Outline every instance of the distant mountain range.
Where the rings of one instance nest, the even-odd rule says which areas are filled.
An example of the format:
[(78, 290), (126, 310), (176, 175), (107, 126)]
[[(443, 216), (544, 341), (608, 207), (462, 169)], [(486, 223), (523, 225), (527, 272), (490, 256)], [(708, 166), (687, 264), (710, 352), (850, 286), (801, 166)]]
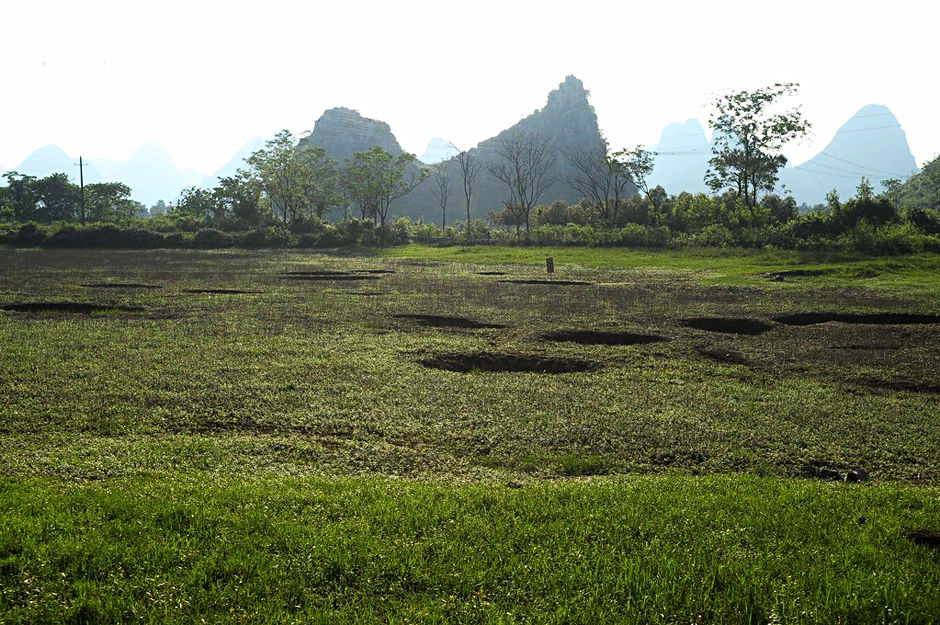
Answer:
[[(917, 166), (899, 122), (889, 109), (883, 105), (871, 104), (860, 109), (839, 129), (826, 147), (818, 154), (804, 163), (784, 168), (779, 175), (777, 193), (790, 192), (798, 202), (813, 205), (823, 203), (828, 192), (835, 189), (843, 199), (853, 196), (863, 176), (869, 178), (876, 192), (883, 191), (882, 179), (895, 178), (905, 180), (917, 171)], [(707, 191), (704, 180), (711, 154), (711, 145), (700, 122), (694, 118), (683, 123), (666, 126), (658, 144), (649, 148), (658, 153), (650, 182), (663, 186), (670, 193)]]
[(780, 184), (790, 191), (797, 200), (811, 205), (824, 202), (826, 193), (835, 189), (843, 199), (853, 196), (862, 177), (868, 177), (877, 193), (883, 190), (882, 180), (893, 178), (903, 181), (918, 171), (915, 159), (911, 152), (904, 132), (898, 120), (886, 106), (871, 104), (862, 108), (838, 129), (831, 141), (819, 154), (802, 164), (787, 168), (780, 175)]
[[(824, 202), (826, 193), (835, 188), (844, 199), (853, 195), (862, 176), (868, 177), (877, 191), (881, 189), (880, 180), (891, 178), (905, 179), (918, 170), (899, 121), (886, 106), (871, 104), (862, 108), (839, 129), (824, 150), (804, 163), (781, 170), (777, 192), (789, 191), (800, 203), (812, 205)], [(558, 154), (556, 166), (558, 181), (539, 201), (547, 205), (555, 200), (578, 201), (580, 196), (565, 180), (574, 175), (563, 154), (586, 150), (603, 142), (596, 115), (581, 81), (571, 75), (548, 95), (546, 106), (471, 150), (485, 166), (499, 157), (494, 153), (501, 137), (520, 131), (543, 134)], [(176, 200), (183, 189), (193, 186), (213, 187), (220, 177), (233, 175), (249, 155), (264, 146), (264, 139), (256, 138), (245, 143), (232, 159), (208, 177), (190, 168), (180, 169), (159, 145), (152, 143), (140, 146), (127, 160), (86, 158), (84, 173), (85, 183), (120, 181), (131, 187), (133, 198), (149, 206), (161, 199), (168, 202)], [(648, 147), (657, 153), (650, 183), (663, 186), (669, 194), (707, 191), (704, 180), (712, 147), (701, 121), (691, 119), (665, 127), (657, 144)], [(387, 123), (366, 118), (350, 108), (338, 107), (323, 112), (306, 142), (323, 147), (341, 163), (355, 152), (377, 145), (396, 155), (403, 151)], [(36, 150), (12, 170), (39, 177), (62, 171), (78, 182), (78, 157), (69, 155), (56, 145), (49, 145)], [(439, 208), (427, 183), (392, 206), (394, 214), (437, 219)], [(474, 217), (501, 208), (505, 193), (498, 182), (484, 171), (481, 175), (473, 202)], [(419, 160), (428, 165), (447, 163), (457, 152), (451, 144), (440, 138), (433, 138)], [(455, 188), (452, 206), (456, 216), (459, 203)]]

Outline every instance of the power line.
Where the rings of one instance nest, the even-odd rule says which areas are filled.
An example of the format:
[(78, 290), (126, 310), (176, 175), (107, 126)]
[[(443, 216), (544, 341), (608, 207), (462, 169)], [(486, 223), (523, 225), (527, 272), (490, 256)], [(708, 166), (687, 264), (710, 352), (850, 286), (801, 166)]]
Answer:
[(824, 150), (821, 154), (838, 161), (873, 172), (894, 177), (907, 177), (911, 174), (898, 174), (877, 169), (833, 155), (825, 151)]
[(836, 134), (852, 132), (860, 132), (871, 131), (875, 130), (897, 128), (901, 128), (901, 124), (893, 124), (895, 125), (882, 126), (865, 128), (851, 129), (842, 129), (838, 130)]

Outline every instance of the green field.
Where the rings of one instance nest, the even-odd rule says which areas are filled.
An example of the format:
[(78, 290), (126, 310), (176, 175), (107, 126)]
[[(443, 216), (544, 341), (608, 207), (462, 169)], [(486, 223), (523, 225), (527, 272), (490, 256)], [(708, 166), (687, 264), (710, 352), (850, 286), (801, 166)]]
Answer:
[[(0, 571), (0, 622), (274, 622), (349, 621), (434, 622), (933, 622), (940, 610), (940, 258), (931, 255), (889, 258), (817, 257), (777, 251), (745, 252), (409, 246), (362, 253), (0, 250)], [(834, 481), (855, 468), (871, 476), (863, 484)], [(553, 255), (558, 272), (545, 276), (544, 256)]]

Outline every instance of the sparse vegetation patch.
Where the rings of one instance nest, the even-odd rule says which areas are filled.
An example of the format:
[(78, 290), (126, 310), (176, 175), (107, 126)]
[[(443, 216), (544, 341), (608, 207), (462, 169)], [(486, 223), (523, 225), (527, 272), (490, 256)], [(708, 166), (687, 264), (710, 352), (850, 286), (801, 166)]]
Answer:
[(552, 374), (574, 373), (595, 371), (601, 367), (599, 363), (580, 359), (514, 354), (488, 353), (471, 353), (467, 354), (440, 354), (418, 361), (425, 367), (464, 373), (483, 372), (510, 373), (514, 372)]
[(584, 330), (558, 330), (542, 334), (544, 340), (555, 342), (571, 342), (588, 345), (641, 345), (668, 341), (668, 338), (656, 335), (616, 331)]
[(399, 319), (411, 320), (422, 325), (434, 327), (454, 327), (459, 328), (482, 329), (486, 328), (493, 329), (505, 328), (506, 326), (498, 324), (483, 322), (463, 317), (438, 315), (424, 314), (396, 314), (392, 317)]

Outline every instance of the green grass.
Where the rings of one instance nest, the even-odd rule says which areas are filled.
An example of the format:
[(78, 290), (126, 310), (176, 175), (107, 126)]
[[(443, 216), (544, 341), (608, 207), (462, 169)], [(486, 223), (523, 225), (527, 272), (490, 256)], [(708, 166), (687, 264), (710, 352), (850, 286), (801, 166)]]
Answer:
[(2, 537), (0, 541), (0, 611), (5, 622), (326, 622), (462, 622), (795, 623), (930, 622), (940, 610), (938, 554), (905, 538), (908, 531), (936, 523), (937, 491), (897, 486), (844, 486), (753, 478), (656, 476), (604, 481), (541, 484), (517, 489), (488, 485), (451, 485), (367, 479), (337, 480), (289, 478), (237, 480), (171, 475), (75, 485), (38, 480), (0, 481)]
[[(773, 317), (795, 311), (939, 312), (937, 258), (805, 260), (789, 253), (642, 252), (600, 249), (471, 248), (462, 262), (442, 257), (461, 250), (409, 246), (367, 256), (270, 251), (0, 251), (0, 303), (53, 301), (142, 306), (144, 311), (100, 315), (0, 312), (0, 622), (240, 621), (517, 622), (929, 622), (938, 611), (938, 552), (906, 539), (909, 529), (940, 530), (940, 376), (940, 325), (783, 325)], [(421, 366), (430, 355), (483, 352), (594, 361), (593, 373), (458, 373)], [(558, 329), (613, 329), (662, 336), (664, 342), (619, 346), (550, 342), (542, 335)], [(753, 318), (773, 326), (760, 337), (689, 329), (683, 319), (706, 316)], [(585, 286), (519, 285), (476, 274), (483, 268), (504, 271), (507, 278), (544, 277), (543, 255), (553, 253), (560, 276), (590, 282)], [(288, 280), (282, 273), (298, 269), (342, 271), (386, 269), (377, 279), (345, 282)], [(425, 327), (398, 314), (455, 315), (507, 326), (483, 329)], [(862, 486), (803, 478), (820, 469), (844, 472), (865, 468), (873, 480)], [(773, 282), (756, 274), (795, 268), (832, 270)], [(93, 289), (80, 285), (108, 281), (154, 284), (160, 289)], [(242, 295), (190, 294), (185, 290), (210, 287), (253, 291)]]
[[(923, 296), (940, 296), (940, 256), (934, 254), (876, 257), (847, 253), (793, 251), (695, 248), (679, 250), (643, 250), (623, 248), (503, 246), (455, 246), (437, 247), (415, 244), (375, 251), (385, 257), (443, 262), (473, 263), (482, 265), (523, 264), (544, 266), (546, 257), (553, 257), (558, 274), (578, 268), (627, 269), (642, 268), (693, 272), (705, 284), (754, 284), (767, 281), (756, 274), (803, 268), (827, 270), (832, 273), (798, 281), (836, 287), (850, 281), (865, 288), (903, 290)], [(788, 288), (791, 284), (778, 284), (775, 288)]]

